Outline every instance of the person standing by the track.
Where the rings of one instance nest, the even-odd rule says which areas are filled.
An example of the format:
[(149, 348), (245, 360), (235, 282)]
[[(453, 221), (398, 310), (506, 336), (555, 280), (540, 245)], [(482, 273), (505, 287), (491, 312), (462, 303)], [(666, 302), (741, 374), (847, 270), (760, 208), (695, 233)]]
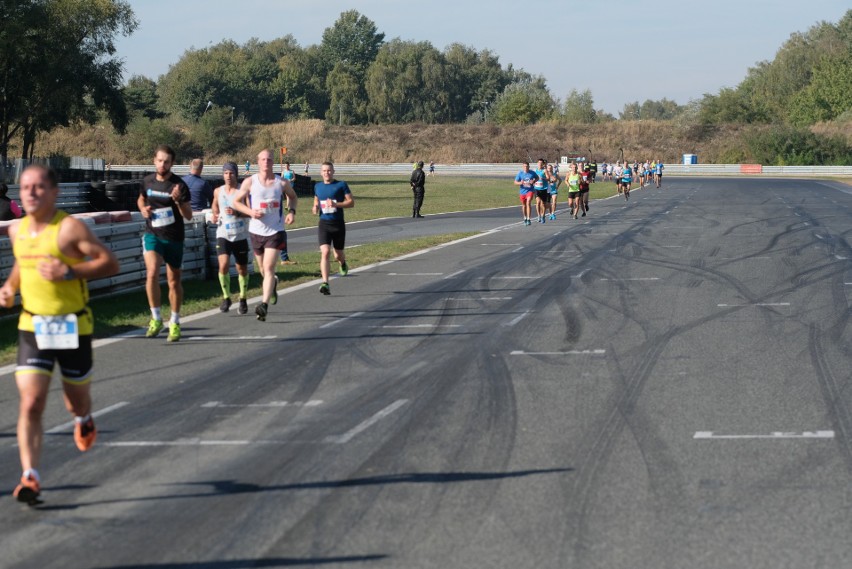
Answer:
[[(346, 229), (343, 209), (352, 208), (355, 204), (354, 199), (346, 182), (335, 180), (333, 162), (324, 162), (321, 167), (322, 182), (315, 184), (314, 191), (313, 215), (320, 215), (318, 226), (318, 239), (321, 255), (321, 262), (320, 266), (322, 281), (319, 292), (325, 295), (330, 295), (329, 277), (330, 269), (330, 258), (332, 250), (334, 257), (340, 265), (339, 272), (341, 276), (347, 276), (349, 270), (344, 253)], [(422, 161), (419, 169), (422, 174)]]
[(410, 183), (413, 194), (413, 201), (412, 218), (424, 218), (421, 214), (421, 209), (425, 194), (425, 182), (426, 176), (423, 171), (424, 162), (420, 161), (414, 164), (415, 167), (410, 177)]
[(146, 220), (146, 228), (143, 237), (143, 256), (146, 268), (146, 292), (152, 317), (146, 335), (149, 339), (156, 337), (163, 328), (161, 310), (160, 268), (165, 261), (171, 313), (167, 341), (175, 342), (181, 339), (180, 320), (180, 310), (183, 299), (183, 289), (181, 279), (185, 232), (184, 220), (192, 220), (190, 191), (182, 179), (170, 171), (175, 159), (174, 149), (166, 145), (159, 145), (155, 151), (154, 163), (156, 172), (144, 177), (136, 205)]
[(248, 241), (248, 219), (232, 208), (233, 200), (239, 188), (237, 165), (233, 162), (226, 162), (223, 166), (224, 185), (214, 190), (214, 197), (212, 206), (213, 214), (213, 222), (218, 224), (216, 235), (216, 248), (219, 267), (218, 277), (223, 296), (223, 300), (220, 306), (220, 312), (228, 312), (232, 304), (231, 293), (230, 258), (234, 257), (238, 274), (239, 292), (238, 314), (247, 314), (247, 293), (249, 280), (248, 269), (249, 246)]
[[(277, 287), (278, 279), (275, 273), (275, 268), (280, 251), (287, 248), (287, 237), (284, 224), (291, 225), (295, 218), (297, 199), (296, 195), (289, 183), (274, 174), (272, 152), (266, 148), (258, 154), (258, 173), (244, 180), (232, 203), (232, 208), (250, 217), (248, 230), (252, 248), (256, 257), (260, 260), (263, 279), (262, 302), (254, 309), (258, 320), (265, 321), (268, 313), (268, 305), (277, 303)], [(286, 197), (289, 204), (287, 216), (283, 217), (283, 201)], [(250, 206), (245, 202), (249, 200)]]
[(40, 477), (38, 471), (43, 440), (42, 419), (55, 363), (59, 363), (66, 407), (74, 418), (74, 441), (80, 451), (86, 451), (94, 444), (97, 433), (91, 414), (91, 398), (93, 317), (89, 308), (87, 280), (106, 277), (118, 273), (119, 264), (115, 256), (90, 230), (85, 224), (55, 207), (59, 191), (55, 171), (40, 165), (26, 167), (20, 177), (20, 195), (26, 217), (8, 227), (15, 261), (8, 278), (0, 289), (0, 305), (9, 309), (14, 303), (15, 295), (20, 289), (22, 308), (18, 325), (18, 352), (15, 378), (20, 397), (17, 438), (23, 474), (14, 494), (17, 500), (32, 505), (39, 503)]
[(213, 200), (213, 189), (211, 184), (201, 176), (204, 165), (203, 160), (198, 157), (190, 161), (190, 174), (182, 177), (182, 179), (189, 189), (191, 198), (190, 203), (193, 212), (200, 212), (212, 206)]
[(545, 216), (547, 205), (550, 200), (548, 181), (546, 178), (546, 162), (543, 158), (539, 158), (537, 162), (537, 167), (534, 172), (538, 178), (533, 185), (536, 196), (536, 208), (538, 216), (538, 222), (543, 224), (547, 221)]
[(534, 196), (533, 184), (537, 181), (538, 177), (534, 172), (530, 171), (528, 162), (521, 162), (522, 170), (515, 176), (514, 184), (519, 186), (519, 194), (523, 218), (525, 227), (531, 225), (531, 202)]
[(655, 168), (655, 172), (654, 177), (657, 188), (661, 188), (662, 179), (664, 166), (661, 159), (657, 159)]
[[(295, 173), (291, 168), (291, 164), (285, 161), (280, 177), (288, 182), (291, 186), (295, 188)], [(296, 264), (291, 260), (290, 261), (287, 249), (280, 251), (279, 255), (281, 264), (286, 265)]]
[(590, 157), (590, 162), (587, 163), (587, 169), (589, 173), (588, 177), (588, 181), (592, 183), (596, 183), (596, 176), (598, 169), (598, 164), (594, 160), (594, 159)]

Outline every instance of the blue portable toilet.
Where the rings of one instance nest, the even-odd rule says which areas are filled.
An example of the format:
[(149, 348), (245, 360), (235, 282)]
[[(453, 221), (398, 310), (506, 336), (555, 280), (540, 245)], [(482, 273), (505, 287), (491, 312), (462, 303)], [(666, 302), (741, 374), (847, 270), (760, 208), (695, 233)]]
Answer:
[(695, 154), (683, 154), (683, 164), (686, 165), (691, 165), (698, 164), (698, 156)]

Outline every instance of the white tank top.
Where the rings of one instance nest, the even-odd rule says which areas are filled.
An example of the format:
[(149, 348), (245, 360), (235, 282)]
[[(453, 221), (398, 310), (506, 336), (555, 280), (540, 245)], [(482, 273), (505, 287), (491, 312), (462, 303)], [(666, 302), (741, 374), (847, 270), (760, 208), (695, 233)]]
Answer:
[(229, 241), (234, 242), (248, 238), (248, 226), (249, 218), (245, 217), (239, 217), (235, 215), (228, 215), (224, 213), (226, 209), (232, 207), (233, 198), (238, 190), (236, 189), (229, 195), (227, 192), (227, 186), (222, 186), (218, 189), (219, 225), (216, 232), (216, 238), (223, 238)]
[(251, 186), (249, 196), (250, 207), (255, 210), (261, 209), (265, 214), (259, 219), (251, 218), (248, 229), (250, 233), (263, 236), (269, 236), (284, 230), (283, 214), (283, 197), (282, 184), (280, 178), (274, 178), (268, 187), (260, 183), (257, 173), (251, 177)]

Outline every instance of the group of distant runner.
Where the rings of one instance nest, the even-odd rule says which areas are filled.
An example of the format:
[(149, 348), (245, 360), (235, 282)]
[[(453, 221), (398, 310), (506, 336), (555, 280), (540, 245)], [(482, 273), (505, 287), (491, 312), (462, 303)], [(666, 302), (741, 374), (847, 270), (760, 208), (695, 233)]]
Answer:
[[(98, 435), (91, 412), (91, 398), (93, 317), (88, 305), (88, 280), (111, 276), (120, 270), (116, 256), (92, 232), (86, 224), (55, 207), (59, 189), (56, 173), (46, 166), (31, 165), (20, 176), (20, 197), (26, 217), (8, 228), (15, 259), (10, 275), (0, 290), (0, 306), (12, 308), (17, 292), (21, 297), (17, 362), (15, 374), (20, 400), (17, 436), (23, 474), (13, 493), (17, 500), (32, 505), (40, 503), (41, 481), (38, 469), (43, 439), (42, 419), (54, 366), (59, 363), (66, 406), (74, 418), (74, 440), (80, 452), (90, 449)], [(266, 149), (258, 154), (258, 171), (238, 185), (238, 166), (231, 161), (223, 165), (224, 184), (214, 190), (212, 219), (217, 226), (216, 236), (220, 286), (224, 297), (219, 309), (226, 313), (232, 304), (229, 268), (232, 255), (236, 263), (239, 284), (238, 313), (247, 314), (248, 256), (250, 247), (263, 278), (262, 299), (255, 309), (256, 319), (266, 321), (269, 305), (278, 302), (276, 265), (287, 246), (286, 226), (294, 222), (298, 200), (288, 178), (274, 174), (272, 153)], [(174, 343), (181, 339), (180, 313), (183, 297), (181, 277), (186, 221), (192, 220), (191, 195), (186, 182), (171, 171), (176, 155), (168, 145), (157, 146), (154, 156), (155, 172), (145, 177), (136, 203), (145, 221), (142, 247), (147, 276), (146, 290), (151, 316), (145, 337), (156, 338), (164, 327), (160, 286), (160, 270), (165, 263), (170, 311), (167, 340)], [(315, 184), (312, 211), (318, 218), (318, 239), (320, 251), (321, 294), (330, 295), (329, 276), (332, 255), (339, 264), (339, 271), (344, 277), (349, 271), (344, 252), (346, 234), (343, 210), (354, 206), (354, 199), (346, 182), (334, 180), (334, 164), (325, 161), (321, 167), (322, 181)]]
[[(569, 207), (569, 215), (574, 219), (586, 216), (589, 209), (590, 184), (595, 183), (598, 171), (598, 165), (594, 160), (586, 161), (576, 161), (568, 163), (568, 172), (563, 178), (559, 174), (559, 164), (549, 163), (543, 158), (538, 158), (536, 169), (531, 169), (529, 162), (522, 162), (520, 170), (513, 181), (519, 188), (519, 194), (524, 225), (529, 226), (532, 222), (532, 204), (535, 200), (536, 222), (543, 224), (550, 220), (555, 220), (558, 198), (559, 188), (567, 185), (567, 203)], [(618, 161), (612, 164), (604, 162), (600, 165), (600, 172), (603, 180), (615, 181), (617, 195), (623, 195), (627, 201), (635, 178), (641, 187), (653, 183), (661, 189), (664, 165), (661, 160), (647, 160), (642, 163), (636, 162), (632, 163)]]

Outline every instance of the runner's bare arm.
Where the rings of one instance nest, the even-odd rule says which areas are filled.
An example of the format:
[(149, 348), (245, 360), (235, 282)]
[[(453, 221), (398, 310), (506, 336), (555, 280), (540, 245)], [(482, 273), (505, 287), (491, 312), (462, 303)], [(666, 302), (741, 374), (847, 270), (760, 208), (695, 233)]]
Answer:
[(251, 178), (248, 178), (243, 181), (239, 190), (235, 195), (232, 205), (233, 209), (238, 211), (249, 217), (257, 219), (261, 218), (263, 216), (261, 212), (253, 210), (245, 204), (246, 197), (249, 193), (251, 186)]
[(192, 220), (193, 214), (190, 200), (187, 197), (186, 201), (180, 202), (182, 192), (181, 192), (178, 184), (175, 184), (171, 193), (173, 201), (176, 203), (181, 214), (186, 220)]
[(144, 196), (140, 194), (137, 199), (137, 207), (145, 219), (150, 218), (151, 214), (151, 206), (147, 204), (147, 201)]
[[(63, 220), (60, 226), (58, 237), (61, 252), (68, 257), (86, 259), (73, 267), (73, 274), (76, 278), (91, 279), (106, 277), (116, 274), (120, 269), (118, 260), (115, 256), (91, 231), (86, 224), (72, 217), (68, 217)], [(48, 280), (55, 281), (65, 279), (72, 268), (57, 258), (52, 258), (38, 264), (38, 270), (42, 277)]]
[[(297, 210), (298, 198), (290, 183), (286, 180), (282, 180), (282, 190), (288, 201), (288, 210), (291, 209), (295, 212)], [(293, 223), (295, 216), (293, 212), (288, 211), (288, 213), (285, 219), (285, 224), (289, 225)]]
[(13, 266), (8, 278), (0, 289), (0, 306), (8, 308), (12, 307), (14, 303), (14, 299), (20, 285), (20, 276), (19, 267), (16, 260)]
[(341, 208), (353, 208), (355, 204), (354, 196), (350, 193), (345, 195), (344, 201), (337, 202), (336, 207)]
[(220, 209), (218, 203), (219, 188), (215, 189), (213, 194), (212, 209), (213, 216), (212, 220), (214, 224), (218, 222), (218, 218), (220, 214)]

